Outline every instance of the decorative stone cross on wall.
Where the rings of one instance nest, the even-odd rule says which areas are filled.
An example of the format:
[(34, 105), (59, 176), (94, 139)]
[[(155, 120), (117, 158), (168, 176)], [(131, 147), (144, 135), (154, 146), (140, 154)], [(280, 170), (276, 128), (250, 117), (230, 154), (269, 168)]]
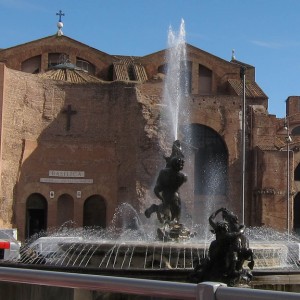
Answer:
[(67, 109), (63, 110), (62, 113), (66, 114), (67, 118), (67, 121), (66, 130), (69, 131), (71, 127), (71, 119), (72, 115), (78, 114), (77, 113), (77, 111), (73, 110), (72, 111), (71, 105), (69, 105), (68, 104)]

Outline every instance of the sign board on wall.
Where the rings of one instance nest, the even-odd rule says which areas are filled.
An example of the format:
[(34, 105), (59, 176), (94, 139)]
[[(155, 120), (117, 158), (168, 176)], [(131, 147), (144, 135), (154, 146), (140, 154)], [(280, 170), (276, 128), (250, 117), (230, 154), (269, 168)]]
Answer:
[(91, 184), (93, 183), (93, 179), (84, 178), (85, 176), (85, 172), (83, 171), (78, 171), (58, 170), (49, 170), (49, 174), (48, 172), (49, 177), (41, 178), (40, 177), (40, 182), (43, 183), (61, 183), (70, 184), (74, 183), (79, 184)]

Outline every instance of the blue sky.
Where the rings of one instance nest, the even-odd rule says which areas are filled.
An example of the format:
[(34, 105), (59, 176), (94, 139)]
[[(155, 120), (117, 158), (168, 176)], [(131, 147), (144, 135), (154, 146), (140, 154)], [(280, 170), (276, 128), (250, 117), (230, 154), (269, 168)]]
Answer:
[(186, 26), (187, 42), (203, 50), (229, 61), (234, 48), (236, 59), (256, 67), (256, 81), (269, 97), (269, 113), (282, 117), (285, 115), (285, 101), (288, 96), (300, 95), (300, 0), (125, 0), (15, 0), (0, 0), (0, 48), (6, 48), (54, 34), (57, 29), (56, 24), (58, 20), (56, 14), (60, 9), (66, 14), (63, 18), (64, 27), (63, 34), (110, 54), (142, 56), (167, 48), (167, 34), (170, 24), (174, 30), (179, 29), (181, 18), (185, 21)]

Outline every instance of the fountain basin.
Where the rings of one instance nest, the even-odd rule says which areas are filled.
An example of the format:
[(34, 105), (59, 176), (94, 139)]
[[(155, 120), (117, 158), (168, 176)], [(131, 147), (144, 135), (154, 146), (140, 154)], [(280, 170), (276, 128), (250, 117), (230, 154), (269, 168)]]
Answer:
[[(209, 245), (203, 242), (191, 243), (193, 242), (182, 243), (151, 241), (152, 242), (138, 241), (128, 241), (124, 242), (107, 240), (95, 241), (88, 240), (74, 241), (68, 241), (62, 242), (61, 240), (57, 243), (59, 251), (48, 253), (47, 257), (40, 256), (41, 259), (35, 259), (33, 263), (38, 264), (44, 264), (65, 267), (76, 267), (124, 270), (161, 270), (165, 269), (192, 270), (199, 261), (207, 255)], [(298, 262), (299, 257), (295, 257), (289, 261), (289, 247), (281, 242), (274, 242), (270, 243), (256, 243), (250, 244), (254, 254), (255, 265), (255, 269), (276, 269), (296, 266)], [(22, 261), (30, 264), (29, 259)]]

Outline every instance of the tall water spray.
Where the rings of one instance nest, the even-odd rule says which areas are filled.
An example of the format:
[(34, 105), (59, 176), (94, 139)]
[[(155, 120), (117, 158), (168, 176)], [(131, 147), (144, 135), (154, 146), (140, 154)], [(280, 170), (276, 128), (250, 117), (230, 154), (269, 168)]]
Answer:
[(179, 114), (186, 119), (188, 117), (187, 106), (185, 102), (188, 95), (188, 71), (185, 36), (185, 24), (182, 18), (179, 32), (177, 33), (172, 30), (172, 27), (169, 28), (168, 37), (167, 65), (164, 90), (164, 104), (166, 107), (166, 113), (167, 117), (171, 123), (171, 134), (176, 141), (178, 138)]

